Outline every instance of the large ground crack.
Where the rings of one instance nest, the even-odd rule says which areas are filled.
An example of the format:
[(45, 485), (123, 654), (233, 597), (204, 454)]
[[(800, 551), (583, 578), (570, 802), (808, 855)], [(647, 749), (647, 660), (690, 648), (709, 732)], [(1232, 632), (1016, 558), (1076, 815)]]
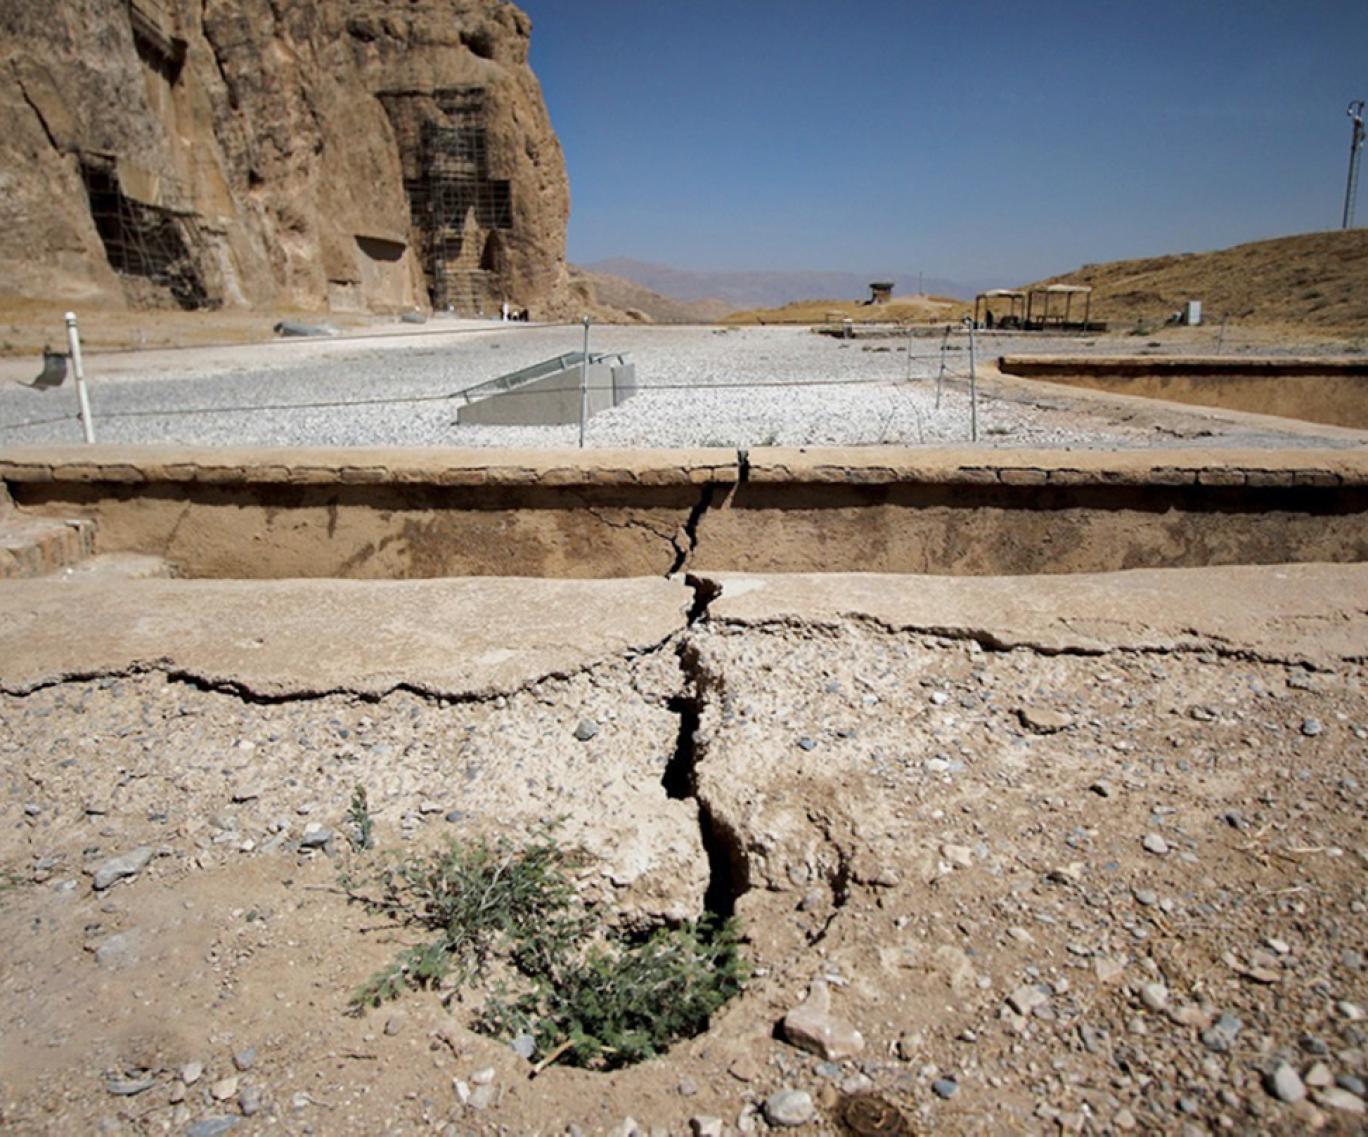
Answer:
[[(700, 838), (709, 866), (708, 881), (704, 897), (704, 913), (719, 919), (728, 919), (734, 914), (737, 901), (749, 887), (742, 841), (734, 829), (716, 814), (705, 797), (699, 795), (698, 768), (706, 750), (700, 739), (702, 717), (707, 704), (707, 678), (703, 673), (697, 648), (686, 635), (679, 643), (677, 653), (684, 682), (684, 690), (668, 700), (667, 706), (680, 719), (675, 748), (662, 776), (661, 784), (671, 800), (694, 800), (698, 808)], [(714, 585), (713, 597), (721, 590)]]

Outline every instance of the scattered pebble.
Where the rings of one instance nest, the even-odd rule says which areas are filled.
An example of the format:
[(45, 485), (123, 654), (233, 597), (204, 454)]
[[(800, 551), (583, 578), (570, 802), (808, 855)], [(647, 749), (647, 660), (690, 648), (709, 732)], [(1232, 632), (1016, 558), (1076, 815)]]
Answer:
[(1281, 1063), (1265, 1076), (1265, 1086), (1270, 1094), (1286, 1104), (1291, 1104), (1301, 1101), (1306, 1095), (1306, 1088), (1301, 1078), (1293, 1067), (1286, 1063)]
[(136, 875), (151, 861), (153, 854), (152, 847), (140, 846), (132, 851), (110, 858), (98, 866), (93, 873), (93, 888), (97, 891), (104, 891), (119, 881)]
[(805, 1124), (815, 1117), (815, 1106), (811, 1097), (806, 1091), (785, 1089), (771, 1095), (764, 1101), (763, 1112), (766, 1119), (773, 1126), (793, 1127)]

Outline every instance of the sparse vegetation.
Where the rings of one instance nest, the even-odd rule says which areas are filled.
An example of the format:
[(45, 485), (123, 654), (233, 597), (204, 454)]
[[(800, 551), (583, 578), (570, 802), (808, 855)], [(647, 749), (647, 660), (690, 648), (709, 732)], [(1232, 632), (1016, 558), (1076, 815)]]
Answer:
[(496, 977), (475, 1022), (476, 1029), (497, 1036), (531, 1035), (539, 1052), (576, 1065), (613, 1069), (660, 1054), (674, 1041), (705, 1030), (712, 1014), (741, 989), (747, 975), (733, 924), (707, 920), (659, 930), (642, 942), (602, 929), (600, 920), (582, 905), (566, 872), (572, 862), (550, 832), (542, 832), (520, 848), (505, 840), (456, 843), (427, 856), (412, 855), (379, 870), (373, 896), (344, 881), (350, 896), (372, 912), (436, 934), (429, 941), (407, 948), (353, 992), (351, 1003), (357, 1013), (397, 997), (409, 988), (462, 987)]
[(347, 815), (349, 843), (354, 851), (362, 851), (372, 848), (374, 844), (373, 821), (369, 808), (366, 789), (358, 783), (354, 788), (353, 794)]
[(1093, 285), (1092, 315), (1119, 330), (1136, 321), (1152, 327), (1167, 319), (1189, 299), (1201, 299), (1209, 316), (1225, 312), (1231, 321), (1325, 333), (1363, 328), (1368, 316), (1368, 230), (1349, 230), (1305, 234), (1249, 243), (1218, 251), (1086, 265), (1073, 272), (1025, 287), (1054, 283)]

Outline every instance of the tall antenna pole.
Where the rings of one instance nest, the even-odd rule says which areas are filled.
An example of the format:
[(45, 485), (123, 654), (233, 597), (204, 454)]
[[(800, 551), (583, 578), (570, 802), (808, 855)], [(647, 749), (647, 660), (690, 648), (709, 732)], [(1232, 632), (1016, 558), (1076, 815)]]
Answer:
[(1346, 112), (1352, 121), (1352, 131), (1347, 182), (1342, 224), (1342, 230), (1353, 228), (1359, 164), (1365, 136), (1364, 114), (1365, 102), (1361, 100), (1350, 101)]

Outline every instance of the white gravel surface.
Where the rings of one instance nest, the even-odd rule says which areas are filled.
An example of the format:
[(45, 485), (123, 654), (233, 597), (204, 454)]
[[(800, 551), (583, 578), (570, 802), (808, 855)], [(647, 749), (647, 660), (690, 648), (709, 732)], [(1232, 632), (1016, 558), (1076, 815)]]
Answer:
[[(576, 327), (481, 327), (464, 324), (413, 335), (337, 341), (287, 341), (238, 349), (91, 356), (86, 363), (100, 442), (204, 445), (568, 447), (577, 444), (578, 427), (457, 426), (455, 422), (460, 390), (548, 357), (580, 349), (583, 331)], [(957, 335), (947, 356), (950, 373), (938, 407), (939, 336), (918, 336), (909, 342), (903, 338), (838, 340), (801, 328), (599, 327), (591, 329), (591, 351), (624, 352), (636, 366), (640, 391), (635, 398), (590, 420), (588, 447), (647, 447), (967, 443), (970, 437), (967, 342)], [(1196, 421), (1191, 430), (1159, 430), (1124, 409), (1113, 414), (1062, 407), (1058, 400), (992, 397), (981, 398), (978, 416), (980, 444), (993, 447), (1124, 448), (1158, 445), (1327, 445), (1324, 438)], [(69, 378), (64, 386), (41, 393), (9, 382), (0, 387), (0, 445), (80, 442), (74, 386)], [(1134, 342), (998, 338), (985, 345), (987, 357), (1020, 350), (1134, 350)]]

